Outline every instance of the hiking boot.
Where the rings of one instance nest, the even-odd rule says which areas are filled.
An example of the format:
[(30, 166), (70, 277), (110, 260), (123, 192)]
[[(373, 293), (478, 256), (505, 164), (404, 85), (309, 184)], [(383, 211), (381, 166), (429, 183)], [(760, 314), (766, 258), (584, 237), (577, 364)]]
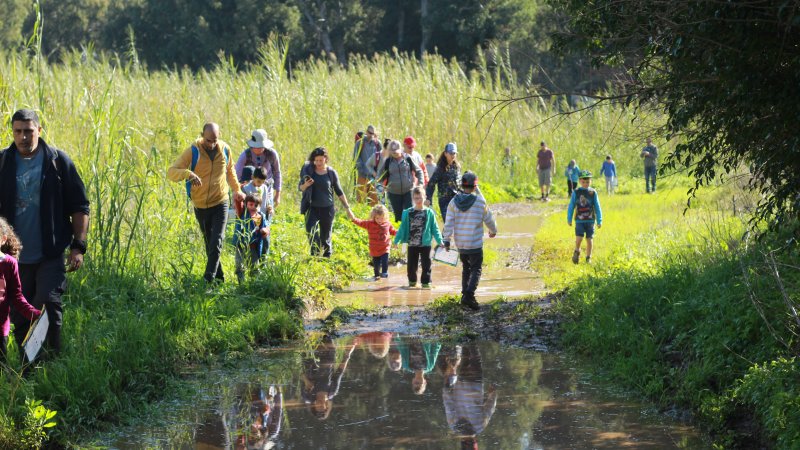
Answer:
[(462, 307), (471, 309), (472, 311), (476, 311), (480, 310), (480, 306), (473, 294), (464, 294), (461, 299), (461, 305)]
[(409, 288), (415, 288), (417, 285), (417, 283), (415, 282), (409, 282), (408, 287)]
[(367, 281), (371, 282), (375, 282), (380, 280), (379, 276), (375, 276), (371, 277), (367, 277), (366, 280)]
[(429, 283), (423, 283), (421, 287), (423, 288), (421, 289), (425, 289), (427, 290), (432, 289), (431, 284)]
[(580, 256), (580, 252), (579, 250), (575, 250), (572, 257), (572, 261), (574, 264), (578, 264)]
[(585, 260), (587, 264), (590, 263), (591, 263), (591, 256), (586, 256)]
[(382, 273), (381, 276), (381, 278), (388, 278), (389, 276), (389, 274), (387, 273)]

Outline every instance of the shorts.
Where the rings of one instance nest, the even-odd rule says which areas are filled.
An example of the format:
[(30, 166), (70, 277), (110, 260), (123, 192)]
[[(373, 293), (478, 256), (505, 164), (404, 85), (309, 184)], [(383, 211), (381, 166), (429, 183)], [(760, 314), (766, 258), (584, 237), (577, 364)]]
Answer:
[(584, 237), (584, 236), (588, 239), (593, 239), (594, 230), (594, 223), (582, 222), (576, 222), (575, 229), (576, 236), (580, 237)]
[(552, 183), (552, 171), (550, 167), (546, 169), (542, 169), (538, 170), (539, 186), (550, 186)]

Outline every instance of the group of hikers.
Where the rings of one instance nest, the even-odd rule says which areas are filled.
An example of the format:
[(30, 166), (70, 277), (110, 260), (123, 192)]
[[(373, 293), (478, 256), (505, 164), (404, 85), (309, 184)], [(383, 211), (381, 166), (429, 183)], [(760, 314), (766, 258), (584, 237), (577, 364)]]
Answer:
[[(476, 311), (480, 307), (474, 296), (482, 273), (484, 225), (490, 237), (497, 235), (497, 226), (485, 198), (480, 193), (477, 174), (467, 171), (462, 174), (455, 142), (446, 143), (437, 160), (429, 153), (424, 160), (416, 150), (416, 138), (378, 140), (375, 127), (368, 126), (365, 133), (357, 133), (354, 149), (358, 201), (369, 201), (373, 206), (369, 218), (358, 219), (350, 208), (338, 174), (329, 164), (329, 150), (321, 146), (312, 150), (300, 171), (298, 186), (312, 256), (331, 257), (331, 237), (337, 197), (351, 220), (367, 231), (375, 281), (388, 277), (388, 255), (392, 244), (407, 244), (408, 287), (417, 287), (417, 267), (423, 268), (419, 280), (422, 288), (431, 288), (431, 254), (434, 245), (449, 251), (454, 244), (462, 265), (462, 306)], [(37, 113), (25, 108), (14, 113), (11, 120), (14, 142), (0, 154), (0, 319), (3, 323), (3, 344), (7, 343), (11, 320), (17, 344), (21, 345), (33, 320), (45, 310), (50, 320), (45, 344), (54, 354), (61, 350), (62, 296), (66, 287), (66, 272), (80, 269), (87, 249), (89, 203), (83, 182), (69, 155), (45, 142)], [(237, 277), (242, 280), (248, 270), (258, 266), (270, 249), (270, 224), (281, 199), (282, 180), (280, 158), (265, 130), (256, 129), (234, 164), (231, 147), (222, 140), (219, 125), (207, 122), (201, 133), (166, 171), (169, 180), (184, 183), (203, 237), (207, 259), (203, 277), (210, 285), (225, 280), (221, 260), (229, 212), (229, 196), (234, 203), (237, 217), (234, 235)], [(590, 261), (595, 223), (599, 228), (603, 221), (597, 192), (591, 186), (591, 173), (579, 170), (573, 160), (567, 170), (570, 196), (567, 223), (575, 221), (576, 243), (572, 261), (578, 263), (582, 239), (587, 239), (586, 261)], [(556, 168), (553, 152), (542, 142), (537, 161), (543, 201), (549, 199), (550, 179)], [(658, 151), (649, 138), (640, 156), (645, 160), (647, 192), (654, 192)], [(600, 171), (607, 180), (616, 178), (616, 166), (609, 155)], [(385, 191), (399, 228), (395, 230), (389, 218), (389, 212), (377, 194)], [(435, 192), (444, 227), (441, 232), (434, 212), (430, 207)], [(508, 149), (504, 158), (513, 167), (513, 158)], [(0, 345), (3, 358), (6, 345)]]

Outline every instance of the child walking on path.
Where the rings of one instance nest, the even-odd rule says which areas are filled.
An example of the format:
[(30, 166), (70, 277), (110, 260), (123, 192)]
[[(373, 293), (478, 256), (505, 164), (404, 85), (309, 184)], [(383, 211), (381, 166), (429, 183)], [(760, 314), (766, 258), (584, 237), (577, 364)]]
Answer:
[(607, 194), (613, 194), (614, 192), (617, 181), (616, 165), (611, 156), (612, 155), (607, 155), (605, 160), (602, 165), (600, 172), (605, 178)]
[(260, 212), (261, 197), (256, 194), (248, 194), (245, 199), (245, 209), (236, 221), (233, 242), (235, 249), (236, 276), (241, 284), (244, 280), (245, 270), (251, 271), (256, 270), (261, 259), (269, 250), (270, 217), (268, 213)]
[(40, 316), (41, 312), (27, 302), (22, 293), (18, 269), (18, 263), (15, 257), (21, 249), (20, 242), (10, 225), (2, 218), (0, 218), (0, 324), (2, 324), (2, 335), (0, 339), (0, 363), (5, 362), (6, 358), (6, 351), (10, 329), (9, 315), (12, 304), (16, 310), (26, 318), (31, 321)]
[(454, 197), (448, 206), (443, 236), (445, 248), (449, 251), (451, 238), (455, 241), (462, 264), (462, 292), (461, 305), (478, 311), (480, 307), (475, 298), (475, 293), (482, 273), (483, 253), (483, 225), (488, 226), (490, 239), (497, 235), (496, 223), (484, 197), (477, 190), (477, 176), (472, 172), (468, 171), (462, 176), (461, 183), (463, 192)]
[(572, 159), (565, 170), (565, 175), (567, 179), (568, 193), (571, 196), (578, 184), (579, 176), (581, 170), (577, 164), (576, 160)]
[(442, 239), (433, 209), (424, 206), (425, 198), (425, 189), (421, 186), (417, 186), (412, 191), (413, 206), (403, 211), (401, 224), (394, 240), (395, 244), (408, 243), (408, 257), (407, 274), (410, 287), (415, 287), (417, 283), (417, 271), (420, 261), (422, 268), (421, 281), (423, 289), (431, 289), (431, 245), (434, 239), (438, 245), (442, 245)]
[(597, 191), (589, 186), (591, 185), (592, 174), (587, 171), (582, 171), (579, 180), (580, 186), (573, 193), (568, 207), (567, 220), (569, 226), (571, 227), (574, 213), (576, 240), (575, 249), (572, 258), (573, 263), (578, 264), (580, 256), (580, 248), (584, 235), (587, 243), (586, 248), (586, 263), (591, 262), (591, 258), (593, 245), (594, 226), (596, 222), (598, 230), (602, 225), (602, 214)]
[(346, 211), (351, 221), (368, 232), (370, 257), (372, 257), (374, 273), (373, 281), (377, 281), (381, 278), (388, 278), (388, 260), (391, 241), (391, 236), (395, 236), (397, 232), (391, 224), (388, 218), (389, 213), (386, 207), (382, 205), (376, 205), (372, 209), (368, 220), (357, 219), (350, 209)]

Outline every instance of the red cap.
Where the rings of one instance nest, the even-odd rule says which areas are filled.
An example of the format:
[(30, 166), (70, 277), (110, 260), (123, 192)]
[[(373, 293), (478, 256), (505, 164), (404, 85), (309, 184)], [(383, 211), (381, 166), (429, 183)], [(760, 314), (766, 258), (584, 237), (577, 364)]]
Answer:
[(407, 136), (404, 140), (404, 144), (412, 148), (415, 148), (416, 146), (416, 142), (415, 138), (411, 136)]

